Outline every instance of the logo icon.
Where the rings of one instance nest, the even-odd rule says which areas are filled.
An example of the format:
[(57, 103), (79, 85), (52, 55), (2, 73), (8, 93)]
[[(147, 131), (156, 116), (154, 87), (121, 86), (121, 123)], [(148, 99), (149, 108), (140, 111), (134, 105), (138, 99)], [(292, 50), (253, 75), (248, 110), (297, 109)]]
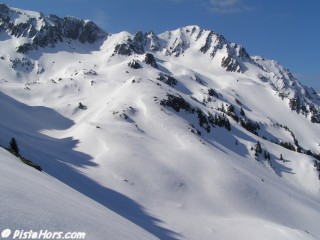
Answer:
[(11, 234), (11, 230), (10, 229), (6, 229), (1, 232), (1, 237), (4, 239), (8, 238)]

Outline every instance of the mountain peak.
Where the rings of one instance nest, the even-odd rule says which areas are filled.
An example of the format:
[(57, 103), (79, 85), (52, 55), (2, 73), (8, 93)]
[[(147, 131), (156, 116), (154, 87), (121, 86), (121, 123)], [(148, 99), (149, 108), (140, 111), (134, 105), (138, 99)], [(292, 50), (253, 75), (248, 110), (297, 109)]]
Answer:
[(209, 59), (220, 62), (221, 67), (225, 68), (226, 71), (244, 73), (246, 70), (245, 62), (254, 63), (247, 51), (243, 47), (233, 43), (228, 42), (222, 35), (218, 34), (211, 30), (205, 30), (196, 25), (192, 25), (183, 27), (156, 35), (152, 32), (146, 33), (139, 31), (133, 35), (127, 36), (121, 43), (117, 44), (114, 52), (122, 55), (143, 54), (149, 51), (152, 52), (161, 52), (167, 56), (182, 57), (186, 54), (200, 53)]
[(42, 47), (54, 47), (58, 42), (62, 42), (65, 40), (77, 40), (83, 43), (94, 43), (104, 38), (108, 35), (93, 22), (88, 20), (83, 20), (73, 17), (67, 17), (61, 18), (55, 15), (45, 16), (41, 13), (11, 8), (4, 4), (0, 5), (1, 10), (0, 21), (0, 32), (7, 32), (8, 34), (17, 38), (23, 37), (17, 46), (17, 51), (22, 53)]

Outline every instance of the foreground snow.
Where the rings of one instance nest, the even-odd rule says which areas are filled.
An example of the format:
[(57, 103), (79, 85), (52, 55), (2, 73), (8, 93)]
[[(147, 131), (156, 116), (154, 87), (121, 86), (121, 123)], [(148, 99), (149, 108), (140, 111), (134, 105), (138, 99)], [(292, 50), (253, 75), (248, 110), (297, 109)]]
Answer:
[(6, 151), (0, 147), (0, 194), (1, 198), (0, 205), (0, 221), (1, 231), (5, 229), (29, 231), (34, 231), (47, 230), (51, 232), (85, 232), (87, 236), (83, 239), (158, 239), (106, 208), (44, 173), (41, 173), (26, 165)]

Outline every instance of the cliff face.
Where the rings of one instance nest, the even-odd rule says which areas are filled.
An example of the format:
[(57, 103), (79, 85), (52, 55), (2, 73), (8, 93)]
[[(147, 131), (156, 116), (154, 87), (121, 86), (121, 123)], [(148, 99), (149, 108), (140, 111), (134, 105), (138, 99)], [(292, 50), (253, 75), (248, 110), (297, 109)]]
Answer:
[(45, 16), (41, 13), (26, 11), (10, 8), (4, 4), (0, 4), (0, 30), (7, 33), (13, 37), (25, 39), (17, 47), (17, 51), (21, 53), (25, 53), (31, 50), (37, 49), (40, 47), (54, 47), (58, 42), (62, 42), (66, 40), (78, 40), (82, 43), (93, 43), (105, 38), (108, 34), (98, 27), (95, 23), (91, 21), (78, 19), (73, 17), (68, 17), (60, 18), (54, 15)]

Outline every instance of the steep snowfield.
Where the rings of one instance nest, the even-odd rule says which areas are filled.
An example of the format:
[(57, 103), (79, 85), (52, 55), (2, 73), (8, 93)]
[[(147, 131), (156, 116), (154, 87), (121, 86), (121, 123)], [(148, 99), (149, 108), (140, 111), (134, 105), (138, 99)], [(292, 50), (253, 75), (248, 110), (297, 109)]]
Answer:
[(5, 229), (11, 229), (13, 235), (14, 230), (35, 231), (40, 232), (40, 230), (52, 232), (82, 232), (86, 233), (85, 239), (158, 239), (106, 208), (44, 173), (40, 173), (32, 168), (25, 165), (20, 161), (5, 150), (0, 148), (0, 193), (1, 198), (0, 205), (0, 209), (1, 213), (0, 218), (1, 231)]
[[(12, 136), (17, 139), (22, 155), (37, 163), (49, 174), (100, 204), (95, 211), (109, 214), (108, 208), (160, 239), (319, 239), (320, 199), (318, 172), (314, 165), (314, 157), (284, 148), (278, 144), (283, 142), (312, 151), (315, 155), (319, 153), (320, 133), (319, 125), (310, 121), (311, 116), (297, 113), (289, 108), (290, 97), (299, 92), (300, 101), (317, 104), (318, 99), (303, 97), (304, 88), (291, 78), (287, 71), (276, 62), (256, 57), (251, 59), (240, 46), (229, 43), (221, 36), (193, 25), (158, 35), (148, 34), (143, 49), (154, 56), (158, 70), (146, 63), (140, 44), (135, 42), (139, 35), (133, 36), (126, 32), (111, 35), (105, 41), (92, 44), (81, 44), (77, 41), (60, 42), (53, 48), (43, 48), (23, 54), (16, 53), (15, 48), (19, 40), (1, 32), (0, 58), (0, 110), (0, 145), (7, 145)], [(201, 114), (207, 116), (224, 116), (230, 122), (231, 130), (207, 123), (201, 125), (199, 121)], [(258, 135), (247, 130), (226, 111), (232, 104), (235, 114), (243, 120), (247, 119), (259, 125)], [(179, 113), (163, 102), (171, 96), (180, 96), (189, 108), (180, 108)], [(105, 230), (103, 220), (94, 225), (98, 234)], [(254, 149), (259, 141), (263, 150), (257, 157)], [(141, 67), (135, 70), (127, 65), (135, 60)], [(229, 63), (230, 71), (222, 66), (221, 62)], [(176, 83), (166, 83), (169, 77), (175, 78)], [(270, 160), (264, 159), (264, 151), (270, 154)], [(73, 212), (74, 204), (65, 208)], [(114, 234), (115, 239), (123, 239), (121, 235)], [(240, 115), (241, 108), (246, 117)], [(106, 239), (98, 235), (96, 239)]]

